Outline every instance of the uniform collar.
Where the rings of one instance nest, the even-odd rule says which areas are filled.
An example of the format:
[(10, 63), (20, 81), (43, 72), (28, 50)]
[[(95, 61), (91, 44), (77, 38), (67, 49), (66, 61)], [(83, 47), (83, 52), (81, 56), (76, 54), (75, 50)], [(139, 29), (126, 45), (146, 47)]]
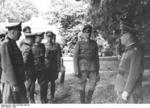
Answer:
[(131, 49), (135, 46), (136, 46), (136, 43), (134, 43), (136, 42), (132, 43), (125, 48), (125, 51), (127, 51)]

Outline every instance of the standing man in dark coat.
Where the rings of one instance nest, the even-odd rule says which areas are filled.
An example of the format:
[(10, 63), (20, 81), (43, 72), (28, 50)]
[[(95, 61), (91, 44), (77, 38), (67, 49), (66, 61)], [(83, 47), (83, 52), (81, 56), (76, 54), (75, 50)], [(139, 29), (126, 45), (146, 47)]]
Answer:
[(58, 77), (58, 73), (60, 72), (61, 59), (62, 55), (61, 52), (61, 48), (59, 44), (55, 42), (56, 38), (56, 36), (53, 32), (49, 31), (47, 31), (46, 34), (47, 43), (45, 45), (46, 50), (45, 59), (46, 68), (48, 80), (48, 82), (52, 83), (51, 84), (51, 100), (52, 102), (55, 101), (55, 81)]
[[(98, 47), (96, 42), (90, 39), (91, 35), (92, 29), (91, 25), (85, 25), (82, 31), (83, 33), (84, 38), (83, 41), (78, 41), (75, 47), (74, 54), (74, 67), (76, 74), (77, 72), (81, 82), (80, 84), (81, 88), (80, 93), (80, 99), (81, 103), (91, 103), (93, 93), (95, 89), (96, 83), (98, 81), (99, 71), (99, 60), (98, 51)], [(86, 92), (87, 90), (87, 94)]]
[(143, 102), (142, 89), (142, 79), (144, 67), (144, 55), (142, 50), (137, 40), (137, 38), (135, 34), (134, 25), (131, 20), (125, 19), (121, 21), (120, 28), (122, 32), (121, 40), (121, 44), (125, 46), (125, 50), (121, 58), (119, 65), (119, 71), (116, 79), (116, 83), (115, 87), (118, 97), (118, 103), (141, 103)]
[(47, 80), (45, 68), (45, 48), (44, 44), (41, 43), (41, 42), (44, 37), (44, 32), (40, 32), (42, 33), (36, 33), (35, 42), (32, 47), (32, 52), (34, 59), (34, 65), (36, 77), (37, 80), (38, 78), (38, 82), (40, 86), (40, 95), (41, 103), (47, 103)]
[(25, 67), (25, 79), (26, 77), (25, 81), (26, 80), (25, 84), (26, 82), (26, 86), (28, 101), (31, 103), (35, 103), (34, 96), (35, 85), (35, 81), (36, 77), (34, 67), (34, 58), (32, 52), (32, 45), (34, 44), (35, 38), (35, 34), (27, 33), (29, 34), (25, 34), (25, 39), (22, 43), (20, 47), (20, 49), (22, 53)]
[[(1, 54), (1, 44), (4, 39), (5, 39), (6, 33), (0, 33), (0, 54)], [(3, 84), (1, 82), (0, 80), (0, 83), (0, 103), (2, 103), (2, 94)], [(1, 80), (2, 69), (1, 66), (1, 55), (0, 56), (0, 79)]]
[(25, 79), (24, 66), (22, 55), (16, 43), (16, 41), (20, 38), (21, 34), (21, 23), (14, 23), (10, 25), (5, 27), (8, 29), (8, 33), (6, 38), (5, 39), (2, 43), (1, 46), (1, 62), (2, 72), (1, 81), (4, 85), (3, 96), (3, 103), (27, 103), (26, 92), (25, 86), (24, 83)]

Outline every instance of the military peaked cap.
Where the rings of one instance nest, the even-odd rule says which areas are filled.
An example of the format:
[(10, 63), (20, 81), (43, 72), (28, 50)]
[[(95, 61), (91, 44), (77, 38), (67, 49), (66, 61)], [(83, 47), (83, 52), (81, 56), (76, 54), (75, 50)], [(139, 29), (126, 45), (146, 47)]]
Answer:
[(83, 33), (85, 30), (86, 30), (90, 32), (91, 30), (92, 32), (92, 26), (89, 24), (88, 24), (84, 26), (82, 30)]
[(31, 31), (31, 27), (30, 26), (26, 26), (23, 28), (23, 32), (26, 32), (27, 29), (30, 29)]
[(45, 33), (46, 32), (39, 32), (35, 33), (37, 35), (35, 36), (39, 36), (43, 38)]
[(53, 37), (51, 36), (56, 36), (56, 34), (55, 34), (51, 31), (47, 31), (46, 34), (46, 36)]
[(24, 33), (25, 37), (28, 37), (26, 38), (31, 37), (35, 37), (37, 35), (34, 33), (25, 33), (25, 35)]
[(20, 23), (10, 23), (5, 26), (5, 29), (6, 27), (9, 31), (10, 30), (14, 29), (19, 28), (17, 29), (21, 31), (22, 29), (22, 22), (18, 22)]

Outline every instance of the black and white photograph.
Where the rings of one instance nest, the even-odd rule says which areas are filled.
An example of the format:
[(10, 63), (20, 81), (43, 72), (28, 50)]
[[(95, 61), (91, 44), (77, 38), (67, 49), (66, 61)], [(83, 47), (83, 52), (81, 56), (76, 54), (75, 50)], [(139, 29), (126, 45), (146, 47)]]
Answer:
[(42, 105), (61, 104), (82, 104), (86, 105), (88, 104), (97, 105), (110, 104), (117, 105), (146, 104), (150, 104), (150, 0), (0, 0), (0, 103), (2, 108), (7, 108), (11, 107), (15, 108), (18, 106)]

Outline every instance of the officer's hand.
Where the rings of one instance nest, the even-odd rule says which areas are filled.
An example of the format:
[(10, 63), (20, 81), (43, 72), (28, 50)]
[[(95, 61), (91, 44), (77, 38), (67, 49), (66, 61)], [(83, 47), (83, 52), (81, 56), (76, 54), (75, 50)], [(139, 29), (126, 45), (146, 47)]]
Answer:
[(119, 61), (121, 58), (121, 56), (120, 55), (117, 56), (118, 58)]
[(81, 78), (81, 74), (80, 71), (77, 75), (78, 78)]
[(124, 91), (122, 94), (122, 99), (125, 101), (127, 101), (128, 96), (128, 92)]
[(18, 92), (20, 90), (18, 86), (13, 86), (12, 89), (13, 92)]

